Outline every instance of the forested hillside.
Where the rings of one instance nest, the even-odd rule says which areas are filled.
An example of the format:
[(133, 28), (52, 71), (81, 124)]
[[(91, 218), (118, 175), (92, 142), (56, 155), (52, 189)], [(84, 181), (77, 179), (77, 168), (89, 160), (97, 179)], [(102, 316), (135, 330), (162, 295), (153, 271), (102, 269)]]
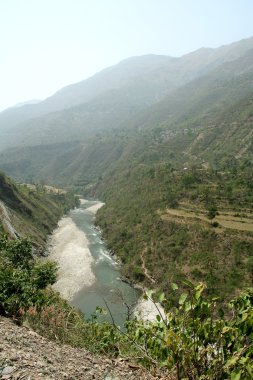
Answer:
[[(253, 286), (253, 38), (216, 49), (201, 49), (179, 58), (152, 55), (128, 59), (99, 73), (85, 81), (66, 87), (41, 103), (8, 109), (0, 114), (0, 169), (17, 180), (18, 184), (0, 172), (0, 315), (9, 316), (27, 324), (40, 333), (52, 340), (116, 357), (133, 358), (150, 369), (165, 368), (164, 377), (174, 379), (252, 379), (252, 319), (252, 289), (245, 289)], [(57, 281), (56, 264), (35, 260), (31, 243), (15, 237), (29, 237), (39, 252), (61, 216), (79, 203), (74, 195), (99, 199), (106, 204), (96, 214), (96, 225), (100, 228), (110, 253), (120, 261), (124, 280), (148, 290), (146, 297), (151, 302), (151, 290), (155, 301), (159, 301), (166, 315), (159, 311), (155, 322), (150, 323), (135, 318), (128, 318), (122, 331), (115, 324), (111, 311), (112, 324), (98, 322), (98, 314), (104, 312), (100, 307), (88, 321), (47, 286)], [(132, 309), (123, 301), (130, 317)], [(6, 231), (11, 239), (3, 236)]]
[[(19, 180), (25, 181), (42, 180), (63, 185), (83, 187), (97, 182), (100, 177), (108, 174), (117, 167), (121, 168), (128, 160), (132, 164), (133, 158), (139, 162), (159, 162), (163, 160), (171, 160), (177, 165), (192, 162), (210, 161), (214, 164), (229, 160), (229, 156), (246, 155), (251, 146), (252, 90), (253, 86), (252, 49), (247, 54), (236, 60), (222, 65), (203, 77), (195, 80), (176, 90), (159, 102), (134, 116), (126, 119), (121, 115), (121, 109), (116, 102), (114, 106), (118, 121), (117, 127), (106, 118), (111, 117), (110, 112), (106, 117), (99, 115), (104, 131), (90, 124), (88, 133), (81, 112), (78, 118), (63, 117), (62, 122), (58, 122), (55, 114), (47, 116), (53, 120), (53, 125), (48, 126), (50, 133), (41, 132), (47, 139), (51, 140), (51, 144), (43, 144), (26, 147), (11, 148), (0, 153), (0, 161), (2, 169)], [(65, 129), (73, 141), (52, 144), (55, 128), (57, 128), (56, 139), (61, 132), (61, 139), (66, 140)], [(32, 139), (35, 135), (29, 130), (29, 122), (26, 126)], [(47, 125), (47, 118), (41, 118), (43, 126)], [(96, 109), (92, 111), (92, 117), (97, 117)], [(81, 138), (81, 133), (86, 133), (86, 139)], [(77, 124), (80, 132), (75, 134)]]
[(202, 49), (179, 58), (148, 56), (130, 59), (104, 71), (89, 80), (62, 90), (51, 99), (65, 107), (64, 99), (68, 99), (69, 107), (46, 115), (20, 122), (8, 130), (1, 126), (6, 145), (10, 140), (13, 147), (0, 152), (0, 167), (19, 181), (47, 183), (70, 188), (87, 196), (98, 197), (107, 204), (99, 211), (97, 221), (111, 250), (122, 260), (124, 275), (134, 282), (143, 282), (147, 286), (159, 287), (167, 291), (169, 282), (187, 279), (207, 282), (210, 293), (224, 297), (236, 292), (238, 288), (252, 284), (253, 220), (252, 199), (253, 107), (253, 51), (252, 38), (217, 49)]

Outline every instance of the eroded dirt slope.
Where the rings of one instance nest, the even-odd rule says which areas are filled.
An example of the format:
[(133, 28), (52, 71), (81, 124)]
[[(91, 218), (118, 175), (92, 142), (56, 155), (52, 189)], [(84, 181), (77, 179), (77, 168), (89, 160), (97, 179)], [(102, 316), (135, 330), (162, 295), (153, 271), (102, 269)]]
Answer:
[(26, 327), (19, 327), (6, 318), (0, 317), (0, 379), (3, 380), (11, 379), (36, 380), (44, 379), (49, 380), (55, 379), (59, 380), (64, 379), (75, 379), (122, 380), (131, 380), (138, 379), (142, 380), (169, 379), (167, 375), (157, 373), (153, 375), (142, 368), (126, 360), (120, 359), (111, 359), (104, 357), (94, 355), (83, 349), (74, 348), (64, 345), (59, 345), (42, 337)]

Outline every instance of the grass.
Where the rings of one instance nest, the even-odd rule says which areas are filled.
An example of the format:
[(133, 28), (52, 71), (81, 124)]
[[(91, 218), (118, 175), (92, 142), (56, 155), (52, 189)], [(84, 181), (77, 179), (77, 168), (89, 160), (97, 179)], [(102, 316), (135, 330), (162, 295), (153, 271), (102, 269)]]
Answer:
[[(219, 223), (219, 228), (215, 228), (215, 232), (219, 232), (220, 228), (224, 228), (233, 229), (233, 230), (253, 232), (253, 213), (243, 212), (243, 217), (239, 215), (237, 216), (232, 215), (234, 211), (228, 212), (223, 212), (219, 210), (219, 214), (213, 219)], [(166, 213), (161, 215), (162, 218), (166, 218), (167, 214), (170, 216), (178, 218), (198, 220), (204, 221), (205, 223), (210, 224), (210, 219), (207, 218), (206, 213), (203, 209), (194, 208), (192, 204), (191, 210), (185, 208), (181, 206), (175, 209), (169, 208), (166, 209)]]

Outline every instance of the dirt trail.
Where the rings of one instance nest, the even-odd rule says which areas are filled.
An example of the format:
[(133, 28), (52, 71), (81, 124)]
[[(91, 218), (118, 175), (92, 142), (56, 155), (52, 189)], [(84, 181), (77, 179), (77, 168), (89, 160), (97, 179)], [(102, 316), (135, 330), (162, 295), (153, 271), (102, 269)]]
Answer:
[(145, 259), (144, 257), (146, 252), (146, 248), (145, 250), (143, 250), (141, 254), (142, 266), (141, 266), (145, 276), (149, 279), (151, 283), (155, 284), (156, 282), (154, 278), (148, 273), (148, 270), (145, 265)]

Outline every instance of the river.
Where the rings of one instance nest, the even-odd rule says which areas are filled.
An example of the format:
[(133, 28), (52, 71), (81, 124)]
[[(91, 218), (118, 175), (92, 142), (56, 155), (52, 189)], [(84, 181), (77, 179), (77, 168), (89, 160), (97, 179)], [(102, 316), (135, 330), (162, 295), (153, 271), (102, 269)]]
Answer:
[[(81, 310), (88, 319), (95, 311), (97, 306), (107, 309), (108, 306), (113, 317), (115, 323), (122, 326), (127, 316), (128, 306), (132, 310), (136, 304), (141, 293), (120, 279), (120, 269), (118, 264), (109, 254), (98, 230), (94, 225), (95, 214), (97, 210), (102, 204), (99, 202), (82, 200), (80, 207), (73, 210), (67, 216), (60, 220), (58, 227), (54, 232), (50, 240), (50, 259), (54, 260), (58, 263), (59, 269), (58, 281), (54, 286), (55, 290), (59, 291), (63, 298), (67, 299), (71, 304)], [(110, 313), (107, 314), (104, 318), (111, 322)]]

